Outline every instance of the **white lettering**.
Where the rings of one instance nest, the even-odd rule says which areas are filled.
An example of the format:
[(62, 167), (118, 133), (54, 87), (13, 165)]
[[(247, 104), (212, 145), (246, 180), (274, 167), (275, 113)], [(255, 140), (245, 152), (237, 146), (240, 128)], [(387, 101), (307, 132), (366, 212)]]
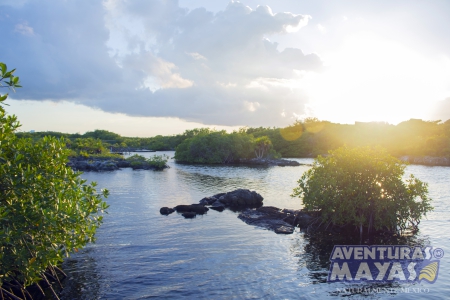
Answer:
[[(390, 259), (398, 259), (399, 257), (399, 251), (398, 247), (390, 247), (388, 249), (388, 253), (387, 258)], [(393, 255), (392, 253), (392, 248), (394, 248), (395, 251)]]
[(384, 255), (384, 254), (387, 248), (385, 247), (378, 247), (378, 249), (377, 249), (379, 253), (380, 257), (378, 258), (383, 259), (385, 258)]
[(355, 247), (354, 250), (354, 259), (357, 260), (361, 260), (363, 257), (363, 248), (361, 247)]
[(353, 247), (349, 247), (347, 250), (347, 247), (344, 247), (343, 251), (345, 256), (345, 259), (349, 260), (351, 259), (351, 255), (353, 250)]
[(394, 262), (392, 265), (389, 275), (387, 279), (388, 280), (394, 280), (392, 279), (397, 278), (400, 280), (406, 280), (405, 278), (401, 264), (398, 262)]
[(410, 247), (401, 247), (400, 254), (400, 259), (410, 259), (409, 255), (411, 251), (409, 248)]
[(370, 247), (365, 247), (364, 250), (364, 259), (368, 260), (369, 255), (371, 259), (376, 259), (376, 248), (374, 247), (370, 249), (368, 248)]
[(344, 258), (341, 247), (336, 247), (334, 251), (333, 250), (333, 255), (331, 259), (331, 260), (340, 259), (344, 259)]
[(415, 280), (417, 276), (417, 272), (416, 274), (414, 267), (415, 268), (416, 263), (412, 262), (408, 264), (408, 268), (407, 269), (410, 275), (409, 274), (408, 280)]
[(384, 277), (390, 265), (390, 262), (385, 262), (387, 263), (382, 264), (378, 262), (375, 262), (374, 264), (377, 268), (379, 271), (379, 273), (377, 277), (376, 276), (376, 280), (380, 281), (383, 280)]
[(419, 259), (422, 260), (424, 259), (422, 251), (420, 247), (415, 247), (414, 251), (411, 258), (413, 260)]
[(339, 280), (343, 280), (344, 278), (345, 277), (348, 281), (353, 280), (349, 269), (348, 266), (347, 262), (345, 262), (342, 264), (342, 268), (339, 267), (339, 264), (335, 262), (336, 263), (333, 263), (332, 271), (330, 277), (330, 281), (334, 281), (336, 280), (336, 276)]
[(354, 280), (360, 280), (363, 278), (367, 280), (373, 280), (373, 278), (371, 272), (367, 263), (366, 262), (362, 262), (359, 266), (357, 273), (355, 276)]

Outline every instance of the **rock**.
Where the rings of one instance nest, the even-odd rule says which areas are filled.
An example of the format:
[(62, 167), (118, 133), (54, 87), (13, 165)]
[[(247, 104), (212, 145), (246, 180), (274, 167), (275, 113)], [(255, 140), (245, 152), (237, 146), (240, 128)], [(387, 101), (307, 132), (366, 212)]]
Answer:
[(196, 217), (196, 213), (194, 212), (184, 212), (182, 215), (183, 217), (188, 218), (194, 218)]
[(211, 209), (221, 212), (225, 209), (225, 207), (221, 202), (217, 201), (211, 204), (213, 205), (210, 206), (210, 210)]
[(179, 205), (173, 208), (178, 212), (192, 212), (198, 214), (202, 214), (206, 213), (209, 209), (200, 204), (194, 204), (190, 205)]
[(160, 213), (163, 215), (168, 215), (174, 212), (175, 210), (171, 208), (166, 207), (162, 207), (160, 210)]
[(251, 165), (266, 166), (297, 166), (302, 165), (296, 161), (294, 161), (283, 159), (279, 159), (259, 158), (253, 158), (251, 159), (240, 159), (239, 162), (241, 164)]
[(280, 226), (274, 229), (275, 233), (280, 234), (292, 234), (294, 231), (294, 227), (292, 226)]
[(216, 199), (213, 195), (213, 197), (206, 197), (199, 201), (199, 204), (204, 205), (210, 205), (217, 201), (217, 197)]
[(282, 213), (278, 208), (274, 207), (262, 207), (255, 209), (247, 209), (242, 212), (238, 216), (241, 220), (250, 225), (256, 226), (275, 231), (281, 233), (293, 233), (295, 227), (282, 220), (287, 217), (287, 213)]
[(299, 211), (297, 214), (294, 222), (293, 225), (296, 226), (298, 225), (301, 228), (305, 228), (309, 226), (314, 219), (314, 218), (306, 213)]
[(263, 201), (263, 197), (259, 194), (254, 191), (251, 191), (247, 189), (240, 189), (224, 194), (220, 194), (219, 200), (224, 206), (239, 207), (257, 207), (261, 206)]
[(434, 166), (450, 166), (450, 158), (446, 157), (436, 157), (424, 156), (420, 157), (412, 156), (403, 156), (399, 158), (401, 159), (400, 160), (413, 164), (427, 165)]
[(209, 207), (213, 210), (215, 210), (221, 212), (226, 208), (223, 206), (217, 206), (213, 207)]

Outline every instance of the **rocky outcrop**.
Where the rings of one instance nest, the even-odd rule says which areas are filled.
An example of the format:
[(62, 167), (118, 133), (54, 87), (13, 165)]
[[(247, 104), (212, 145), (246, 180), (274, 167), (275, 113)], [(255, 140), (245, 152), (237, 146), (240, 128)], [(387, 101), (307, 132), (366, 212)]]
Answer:
[(427, 165), (432, 166), (450, 166), (450, 158), (446, 157), (437, 157), (425, 156), (421, 157), (409, 156), (404, 156), (400, 157), (400, 160), (407, 162), (411, 164)]
[(173, 208), (163, 207), (160, 209), (160, 213), (163, 215), (168, 215), (174, 212), (175, 210)]
[[(200, 200), (199, 204), (183, 205), (178, 205), (173, 208), (163, 207), (160, 210), (160, 214), (167, 215), (175, 211), (179, 213), (186, 213), (205, 214), (210, 209), (212, 209), (221, 212), (226, 208), (237, 209), (243, 209), (251, 207), (258, 207), (262, 206), (263, 200), (262, 196), (254, 191), (252, 191), (245, 189), (240, 189), (226, 193), (221, 193), (210, 197), (206, 197)], [(191, 214), (185, 215), (183, 214), (186, 218), (191, 217)]]
[(119, 169), (119, 165), (123, 166), (127, 163), (124, 159), (94, 158), (74, 157), (70, 157), (69, 161), (66, 165), (77, 171), (111, 171)]
[(267, 207), (262, 207), (254, 209), (247, 209), (241, 212), (237, 217), (248, 224), (264, 228), (270, 230), (272, 230), (277, 233), (288, 234), (293, 233), (295, 227), (306, 228), (313, 221), (313, 217), (299, 210), (290, 210), (284, 209), (284, 210), (274, 207), (269, 206)]
[(237, 217), (248, 224), (271, 230), (279, 234), (289, 234), (294, 232), (295, 227), (306, 228), (311, 224), (314, 219), (309, 215), (299, 210), (280, 209), (275, 207), (267, 206), (262, 206), (263, 202), (263, 197), (255, 191), (251, 191), (247, 189), (238, 189), (234, 191), (226, 193), (221, 193), (201, 199), (198, 204), (184, 205), (178, 205), (173, 208), (164, 207), (160, 209), (160, 214), (167, 215), (175, 211), (186, 218), (193, 218), (197, 215), (203, 215), (210, 209), (221, 212), (227, 208), (236, 211), (242, 211)]
[(258, 207), (262, 206), (263, 202), (263, 197), (259, 194), (254, 191), (251, 191), (247, 189), (239, 189), (231, 192), (218, 194), (210, 197), (209, 201), (216, 199), (211, 205), (220, 206), (221, 203), (225, 207), (239, 208), (240, 207)]
[(283, 159), (279, 159), (259, 158), (261, 159), (255, 158), (251, 158), (253, 159), (240, 159), (238, 163), (241, 164), (249, 165), (266, 166), (300, 166), (301, 164), (296, 161), (289, 160)]
[(206, 207), (200, 204), (194, 204), (190, 205), (179, 205), (174, 207), (174, 210), (178, 212), (178, 213), (191, 212), (197, 214), (205, 214), (209, 209)]
[[(116, 158), (80, 157), (70, 157), (67, 166), (71, 167), (73, 170), (80, 171), (110, 171), (117, 170), (121, 168), (128, 168), (150, 170), (161, 170), (156, 167), (148, 164), (132, 164), (128, 161), (122, 158)], [(167, 165), (163, 169), (168, 167)]]

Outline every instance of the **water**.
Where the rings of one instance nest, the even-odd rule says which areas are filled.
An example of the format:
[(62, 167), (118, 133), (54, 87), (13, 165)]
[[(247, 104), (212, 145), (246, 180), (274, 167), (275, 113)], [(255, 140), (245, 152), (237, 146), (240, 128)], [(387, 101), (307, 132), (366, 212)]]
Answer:
[[(290, 167), (271, 167), (197, 166), (176, 164), (170, 159), (170, 168), (160, 172), (126, 169), (103, 173), (85, 172), (82, 177), (90, 181), (96, 181), (99, 188), (110, 189), (110, 196), (107, 200), (110, 207), (96, 235), (97, 241), (66, 260), (63, 266), (69, 277), (66, 282), (61, 299), (143, 299), (158, 298), (166, 299), (319, 299), (340, 296), (375, 298), (421, 299), (426, 298), (445, 299), (450, 291), (449, 275), (450, 267), (449, 260), (450, 254), (449, 211), (450, 191), (448, 187), (449, 167), (408, 166), (407, 172), (428, 183), (435, 211), (420, 223), (420, 234), (403, 241), (412, 245), (422, 243), (442, 248), (447, 255), (441, 260), (438, 281), (434, 284), (422, 283), (418, 284), (362, 285), (325, 282), (328, 272), (330, 251), (336, 242), (330, 237), (315, 236), (311, 238), (298, 231), (291, 235), (278, 235), (273, 232), (247, 225), (237, 218), (237, 213), (227, 210), (221, 213), (211, 210), (205, 215), (190, 219), (185, 219), (176, 213), (166, 216), (160, 215), (159, 209), (164, 206), (172, 207), (181, 204), (197, 203), (204, 197), (241, 188), (255, 190), (264, 197), (264, 205), (300, 209), (300, 200), (289, 197), (296, 182), (310, 166)], [(347, 287), (394, 288), (392, 293), (369, 294), (336, 292)], [(312, 163), (311, 159), (295, 159), (302, 163)], [(411, 288), (423, 288), (422, 293), (415, 293)], [(168, 156), (173, 157), (173, 152), (167, 152)]]

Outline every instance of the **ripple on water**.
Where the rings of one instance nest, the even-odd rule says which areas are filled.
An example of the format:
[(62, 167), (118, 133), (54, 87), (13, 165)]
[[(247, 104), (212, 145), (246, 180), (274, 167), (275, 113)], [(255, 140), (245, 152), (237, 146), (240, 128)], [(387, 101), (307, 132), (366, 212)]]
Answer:
[[(175, 213), (165, 217), (159, 214), (159, 207), (196, 203), (203, 197), (240, 188), (254, 190), (263, 195), (265, 205), (298, 209), (301, 200), (289, 197), (301, 175), (310, 166), (257, 168), (253, 167), (182, 165), (169, 161), (171, 168), (161, 172), (124, 170), (101, 173), (86, 173), (82, 176), (89, 181), (97, 181), (99, 188), (108, 188), (111, 194), (107, 201), (110, 205), (103, 224), (97, 232), (97, 242), (85, 248), (65, 261), (64, 268), (69, 275), (61, 299), (145, 299), (149, 298), (226, 299), (313, 299), (336, 296), (336, 289), (349, 286), (341, 283), (326, 284), (330, 252), (335, 242), (329, 240), (311, 239), (299, 232), (289, 235), (277, 235), (272, 232), (247, 225), (237, 218), (237, 213), (226, 211), (221, 213), (211, 210), (205, 215), (188, 220)], [(416, 240), (424, 240), (449, 252), (450, 233), (442, 228), (448, 228), (450, 192), (448, 185), (450, 168), (415, 166), (407, 166), (406, 171), (429, 183), (430, 194), (436, 209), (420, 225), (420, 233)], [(441, 299), (450, 289), (444, 274), (450, 274), (449, 260), (443, 259), (440, 266), (440, 277), (434, 285), (419, 284), (415, 286), (430, 287), (430, 297)], [(424, 295), (398, 293), (394, 297), (404, 299), (420, 299)], [(392, 298), (392, 294), (379, 294), (374, 298)], [(302, 163), (311, 163), (312, 159), (295, 159)], [(166, 152), (171, 158), (174, 152)], [(346, 295), (352, 297), (358, 297), (362, 295)]]

